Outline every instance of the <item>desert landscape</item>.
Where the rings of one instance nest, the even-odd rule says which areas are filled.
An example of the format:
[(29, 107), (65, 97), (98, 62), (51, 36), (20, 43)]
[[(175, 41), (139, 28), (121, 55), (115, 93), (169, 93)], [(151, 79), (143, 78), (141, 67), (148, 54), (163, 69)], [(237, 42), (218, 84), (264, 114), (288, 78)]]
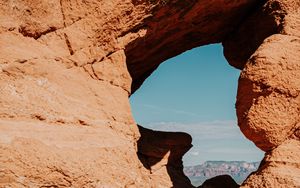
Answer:
[(129, 98), (162, 62), (193, 48), (214, 43), (222, 43), (225, 57), (230, 65), (241, 70), (236, 101), (236, 110), (239, 127), (244, 135), (266, 154), (255, 170), (239, 185), (230, 176), (224, 175), (207, 180), (201, 187), (282, 188), (300, 188), (300, 0), (200, 0), (18, 0), (0, 0), (0, 187), (6, 188), (33, 187), (48, 187), (151, 188), (185, 188), (194, 187), (183, 171), (182, 157), (192, 146), (192, 139), (190, 135), (182, 132), (167, 132), (151, 130), (137, 124), (132, 114)]
[(205, 181), (214, 177), (219, 176), (226, 174), (231, 176), (235, 181), (238, 184), (242, 184), (245, 179), (253, 172), (257, 170), (259, 165), (259, 162), (255, 162), (235, 161), (207, 161), (202, 164), (194, 166), (190, 166), (184, 167), (184, 172), (187, 177), (191, 180), (192, 185), (197, 186), (195, 187), (202, 185)]

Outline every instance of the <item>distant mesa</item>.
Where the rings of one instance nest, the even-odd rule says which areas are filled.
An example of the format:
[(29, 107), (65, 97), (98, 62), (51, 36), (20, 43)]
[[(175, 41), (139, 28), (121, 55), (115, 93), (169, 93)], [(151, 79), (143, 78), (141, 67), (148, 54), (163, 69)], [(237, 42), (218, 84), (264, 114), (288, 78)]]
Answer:
[(217, 176), (228, 175), (232, 177), (234, 181), (238, 183), (236, 184), (242, 184), (243, 181), (253, 172), (257, 170), (259, 166), (259, 162), (255, 162), (235, 161), (207, 161), (200, 165), (192, 166), (185, 167), (184, 170), (185, 175), (191, 180), (191, 183), (195, 186), (204, 185), (203, 183), (207, 184), (212, 181), (210, 181), (206, 182), (206, 180), (213, 178)]

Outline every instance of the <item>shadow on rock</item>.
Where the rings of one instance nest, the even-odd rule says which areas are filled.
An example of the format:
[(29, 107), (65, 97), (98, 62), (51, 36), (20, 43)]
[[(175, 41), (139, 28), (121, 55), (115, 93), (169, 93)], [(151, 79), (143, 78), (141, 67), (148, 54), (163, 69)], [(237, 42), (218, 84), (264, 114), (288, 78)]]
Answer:
[[(166, 132), (150, 130), (138, 125), (139, 131), (141, 136), (137, 143), (138, 147), (138, 156), (144, 167), (148, 169), (154, 177), (161, 177), (162, 181), (164, 176), (169, 176), (172, 182), (174, 188), (194, 188), (191, 183), (187, 176), (183, 173), (183, 165), (182, 158), (185, 153), (192, 147), (192, 139), (190, 135), (186, 133), (178, 132)], [(228, 175), (221, 175), (207, 180), (200, 186), (197, 188), (237, 188), (240, 186)]]
[(168, 174), (173, 184), (173, 188), (186, 188), (193, 187), (189, 179), (184, 175), (183, 170), (182, 156), (192, 147), (192, 139), (190, 135), (186, 133), (176, 132), (169, 132), (155, 131), (139, 126), (138, 125), (141, 136), (138, 142), (138, 156), (144, 167), (150, 170), (151, 174), (164, 175), (160, 173), (162, 168), (166, 168)]
[(200, 186), (197, 188), (238, 188), (239, 186), (233, 179), (231, 176), (227, 175), (221, 175), (207, 180)]

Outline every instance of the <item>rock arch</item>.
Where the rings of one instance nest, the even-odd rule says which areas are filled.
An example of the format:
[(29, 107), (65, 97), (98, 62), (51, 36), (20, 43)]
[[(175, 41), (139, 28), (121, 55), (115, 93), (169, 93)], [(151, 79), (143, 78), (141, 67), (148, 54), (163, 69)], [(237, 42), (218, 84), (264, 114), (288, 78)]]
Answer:
[[(19, 0), (0, 2), (0, 87), (1, 91), (0, 98), (0, 152), (0, 186), (26, 186), (95, 187), (103, 186), (114, 187), (143, 187), (172, 186), (171, 178), (152, 174), (141, 164), (136, 155), (137, 149), (136, 141), (141, 137), (138, 128), (131, 115), (128, 96), (135, 91), (159, 64), (167, 59), (194, 47), (212, 43), (222, 42), (224, 46), (224, 53), (229, 63), (242, 70), (236, 104), (239, 125), (244, 134), (266, 153), (258, 171), (250, 176), (241, 187), (296, 187), (300, 185), (299, 155), (300, 147), (299, 134), (300, 46), (300, 3), (295, 0), (270, 0), (266, 1), (250, 0), (235, 1), (219, 0), (188, 1), (174, 0), (116, 0), (112, 1), (98, 0)], [(185, 148), (189, 146), (188, 137)], [(162, 175), (166, 171), (161, 167)]]

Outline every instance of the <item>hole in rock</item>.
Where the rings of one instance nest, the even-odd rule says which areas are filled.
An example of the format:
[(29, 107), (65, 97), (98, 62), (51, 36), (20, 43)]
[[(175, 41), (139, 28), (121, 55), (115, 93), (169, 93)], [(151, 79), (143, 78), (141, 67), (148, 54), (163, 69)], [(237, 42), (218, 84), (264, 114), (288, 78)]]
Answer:
[[(218, 175), (227, 174), (231, 176), (238, 184), (242, 183), (249, 174), (257, 169), (260, 161), (263, 157), (263, 152), (256, 147), (251, 141), (247, 140), (238, 128), (234, 106), (236, 97), (238, 78), (240, 71), (230, 66), (225, 59), (223, 55), (221, 44), (215, 44), (193, 49), (166, 61), (143, 83), (142, 87), (133, 94), (130, 99), (134, 116), (138, 124), (146, 128), (160, 131), (181, 132), (185, 132), (192, 136), (192, 143), (193, 147), (184, 155), (183, 162), (185, 175), (189, 178), (194, 186), (199, 186), (206, 180)], [(147, 144), (160, 145), (161, 139), (165, 139), (166, 144), (171, 147), (171, 155), (175, 156), (174, 159), (168, 158), (176, 161), (180, 152), (184, 152), (189, 148), (182, 148), (182, 138), (187, 135), (177, 135), (174, 142), (172, 135), (166, 133), (160, 134), (155, 134), (154, 138), (147, 138), (147, 133), (143, 134), (141, 130), (142, 136)], [(158, 157), (155, 161), (152, 157), (144, 166), (152, 170), (160, 167), (151, 168), (163, 159)], [(151, 153), (155, 156), (158, 149), (149, 147), (146, 152)], [(172, 182), (179, 178), (168, 169)]]

